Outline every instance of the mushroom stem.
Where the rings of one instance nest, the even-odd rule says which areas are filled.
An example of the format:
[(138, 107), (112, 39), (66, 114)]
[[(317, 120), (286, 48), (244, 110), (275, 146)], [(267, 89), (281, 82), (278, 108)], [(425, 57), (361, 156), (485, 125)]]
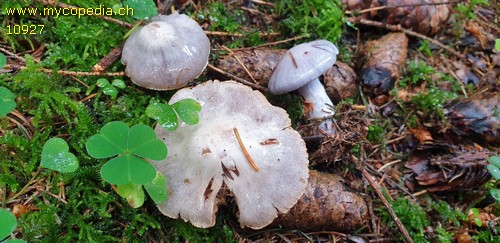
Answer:
[[(298, 89), (299, 94), (304, 98), (305, 102), (312, 106), (307, 115), (308, 119), (315, 119), (328, 117), (334, 114), (333, 108), (334, 106), (331, 100), (328, 96), (323, 86), (317, 77), (316, 79), (310, 82), (306, 85)], [(319, 129), (328, 135), (333, 134), (333, 125), (331, 120), (325, 120), (320, 124)]]

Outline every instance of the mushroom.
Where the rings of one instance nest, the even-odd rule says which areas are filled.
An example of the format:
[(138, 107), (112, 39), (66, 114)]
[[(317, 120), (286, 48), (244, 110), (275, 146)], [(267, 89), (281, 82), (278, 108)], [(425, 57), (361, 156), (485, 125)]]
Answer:
[(216, 81), (208, 81), (195, 87), (181, 89), (174, 94), (169, 103), (174, 103), (182, 99), (191, 98), (197, 100), (202, 106), (199, 123), (195, 125), (180, 124), (176, 131), (167, 131), (157, 124), (155, 131), (158, 137), (163, 140), (169, 149), (169, 154), (163, 163), (154, 163), (158, 170), (166, 176), (169, 196), (165, 202), (157, 205), (161, 212), (171, 218), (181, 218), (197, 227), (207, 228), (214, 225), (217, 208), (217, 195), (224, 183), (232, 193), (239, 208), (239, 221), (242, 227), (249, 227), (253, 229), (259, 229), (271, 223), (278, 213), (286, 213), (304, 193), (308, 177), (308, 156), (304, 142), (298, 132), (291, 128), (291, 122), (287, 114), (283, 109), (270, 105), (263, 94), (235, 81), (222, 82)]
[[(269, 81), (268, 87), (271, 93), (276, 94), (283, 94), (298, 89), (299, 94), (303, 97), (309, 109), (307, 116), (310, 119), (324, 118), (333, 115), (333, 104), (326, 92), (323, 86), (318, 78), (330, 68), (335, 63), (337, 54), (339, 53), (337, 47), (332, 43), (326, 40), (317, 40), (311, 42), (300, 44), (287, 51), (280, 60)], [(329, 135), (333, 130), (331, 121), (327, 120), (320, 125), (320, 130)]]
[(135, 84), (149, 89), (158, 90), (168, 90), (181, 88), (201, 74), (208, 63), (208, 59), (210, 50), (210, 43), (208, 38), (200, 26), (194, 20), (183, 14), (174, 13), (170, 15), (161, 15), (151, 18), (151, 22), (132, 33), (125, 43), (123, 48), (121, 61), (126, 67), (125, 72)]

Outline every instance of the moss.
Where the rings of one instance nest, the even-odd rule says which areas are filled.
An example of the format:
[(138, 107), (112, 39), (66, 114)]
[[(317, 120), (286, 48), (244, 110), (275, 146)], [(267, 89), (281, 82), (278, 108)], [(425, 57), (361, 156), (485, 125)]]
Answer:
[(282, 19), (281, 24), (282, 29), (290, 36), (308, 36), (311, 40), (316, 39), (326, 39), (335, 43), (340, 39), (346, 19), (344, 15), (342, 5), (339, 0), (327, 1), (305, 0), (307, 1), (285, 0), (283, 1), (279, 1), (276, 5), (276, 11)]

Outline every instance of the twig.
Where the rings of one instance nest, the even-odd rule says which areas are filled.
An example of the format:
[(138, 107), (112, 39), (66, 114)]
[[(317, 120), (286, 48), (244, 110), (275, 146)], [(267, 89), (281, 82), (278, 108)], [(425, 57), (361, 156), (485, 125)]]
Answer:
[(89, 100), (93, 98), (98, 94), (96, 93), (92, 93), (94, 94), (89, 95), (86, 97), (78, 101), (82, 103), (87, 101), (88, 100)]
[(366, 169), (362, 169), (362, 173), (363, 175), (375, 191), (378, 196), (379, 197), (393, 219), (396, 223), (399, 229), (406, 239), (407, 242), (413, 243), (413, 241), (405, 227), (397, 216), (396, 214), (385, 197), (381, 191), (379, 186), (378, 185), (373, 179)]
[(256, 84), (242, 78), (236, 76), (232, 74), (218, 68), (210, 64), (208, 64), (207, 67), (213, 70), (230, 78), (249, 86), (255, 89), (259, 90), (263, 92), (267, 92), (267, 88), (263, 87), (258, 84)]
[[(55, 71), (51, 69), (41, 68), (40, 68), (36, 70), (38, 71), (49, 74), (57, 73), (61, 75), (70, 76), (125, 76), (125, 72), (110, 72), (106, 73), (98, 72), (75, 71), (63, 70), (59, 70)], [(21, 69), (25, 69), (28, 67), (24, 66), (6, 65), (5, 64), (4, 69), (11, 69), (16, 70)]]
[(276, 45), (292, 41), (300, 39), (307, 37), (308, 36), (297, 36), (295, 37), (294, 37), (286, 39), (273, 42), (269, 42), (259, 45), (250, 47), (238, 48), (232, 49), (233, 51), (236, 50), (245, 50), (259, 48), (269, 46)]
[(345, 14), (352, 15), (356, 15), (370, 12), (392, 8), (407, 7), (412, 7), (428, 5), (441, 5), (457, 3), (462, 2), (460, 1), (451, 1), (447, 2), (436, 2), (438, 3), (430, 2), (419, 3), (409, 4), (397, 5), (379, 6), (366, 9), (357, 10), (349, 11), (345, 11)]
[(252, 80), (254, 83), (258, 83), (255, 79), (251, 73), (240, 59), (235, 55), (234, 54), (234, 52), (230, 49), (223, 45), (222, 48), (229, 52), (231, 54), (234, 55), (235, 58), (236, 60), (242, 67)]
[(4, 48), (0, 47), (0, 51), (4, 53), (14, 57), (24, 63), (25, 63), (25, 59), (24, 58), (17, 55), (18, 54), (13, 53), (8, 50)]
[[(239, 37), (243, 37), (246, 35), (239, 33), (233, 33), (217, 31), (205, 31), (203, 32), (207, 35), (220, 36), (226, 36)], [(279, 33), (264, 33), (260, 32), (257, 34), (261, 37), (278, 36), (281, 34)]]
[(370, 20), (359, 18), (354, 18), (352, 17), (348, 19), (350, 22), (357, 23), (369, 26), (373, 26), (376, 27), (383, 28), (394, 31), (400, 31), (411, 36), (417, 37), (428, 41), (446, 50), (452, 54), (462, 59), (466, 58), (465, 57), (464, 55), (438, 41), (426, 36), (408, 29), (404, 28), (399, 25), (394, 25), (386, 24), (381, 22)]
[(259, 168), (258, 167), (250, 156), (243, 143), (237, 128), (235, 127), (234, 126), (233, 131), (237, 139), (239, 145), (245, 156), (250, 164), (257, 173), (259, 170)]
[(256, 3), (257, 4), (271, 6), (271, 7), (275, 7), (275, 4), (273, 3), (260, 0), (251, 0), (252, 3)]
[(41, 171), (42, 168), (40, 166), (35, 173), (34, 173), (32, 177), (18, 193), (8, 198), (5, 202), (6, 202), (5, 204), (11, 203), (13, 201), (18, 197), (22, 196), (23, 195), (29, 191), (31, 191), (26, 189), (30, 188), (30, 186), (31, 184), (36, 183), (35, 180), (38, 175)]

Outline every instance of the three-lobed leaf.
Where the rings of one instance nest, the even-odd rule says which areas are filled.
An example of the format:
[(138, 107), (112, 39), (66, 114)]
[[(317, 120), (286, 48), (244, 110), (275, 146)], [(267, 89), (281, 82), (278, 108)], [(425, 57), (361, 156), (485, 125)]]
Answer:
[(46, 168), (54, 170), (63, 173), (68, 173), (76, 171), (79, 167), (79, 163), (77, 158), (74, 154), (69, 152), (69, 147), (65, 140), (58, 138), (50, 138), (45, 144), (42, 150), (41, 162), (40, 166)]
[(145, 184), (150, 182), (156, 177), (156, 169), (148, 162), (144, 159), (161, 160), (165, 158), (167, 154), (167, 149), (164, 143), (157, 138), (152, 128), (142, 124), (135, 125), (129, 128), (124, 122), (115, 121), (107, 124), (101, 129), (100, 133), (89, 138), (86, 144), (87, 151), (93, 158), (106, 158), (118, 155), (118, 157), (112, 159), (103, 165), (101, 169), (101, 175), (104, 180), (110, 183), (118, 185), (133, 184)]
[(6, 115), (15, 109), (16, 105), (15, 100), (15, 95), (8, 89), (4, 87), (0, 86), (0, 116), (4, 116)]

